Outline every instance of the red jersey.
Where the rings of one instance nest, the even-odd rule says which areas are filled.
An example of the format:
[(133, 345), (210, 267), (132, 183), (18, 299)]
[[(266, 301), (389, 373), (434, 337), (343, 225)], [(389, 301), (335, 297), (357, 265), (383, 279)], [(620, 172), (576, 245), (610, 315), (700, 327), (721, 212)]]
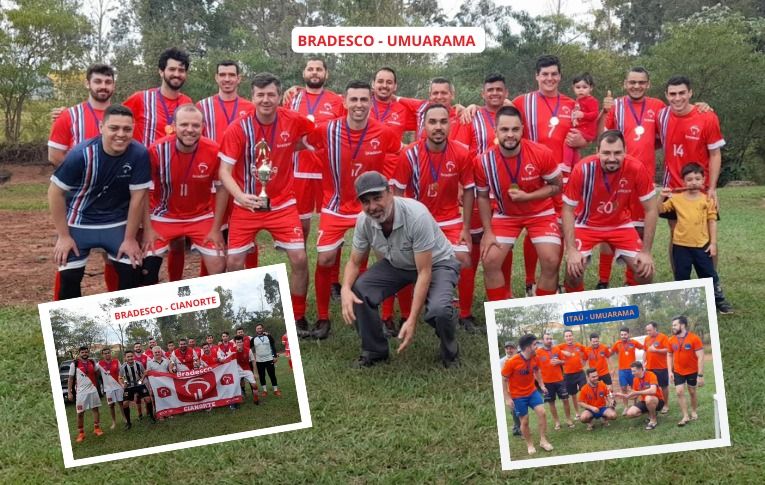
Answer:
[(153, 188), (151, 192), (151, 219), (168, 222), (201, 220), (213, 217), (215, 208), (213, 186), (218, 180), (219, 157), (218, 159), (219, 145), (206, 137), (201, 137), (195, 150), (191, 153), (183, 153), (177, 150), (175, 134), (161, 139), (149, 148), (152, 171)]
[(664, 150), (664, 163), (665, 167), (664, 182), (664, 187), (677, 188), (685, 186), (681, 175), (683, 167), (692, 162), (697, 163), (703, 167), (706, 175), (704, 189), (708, 188), (709, 175), (709, 151), (724, 147), (725, 141), (721, 132), (718, 116), (713, 112), (700, 113), (695, 105), (688, 114), (681, 116), (675, 114), (669, 107), (663, 108), (659, 114), (660, 136)]
[(496, 113), (490, 111), (485, 107), (481, 107), (469, 125), (461, 124), (457, 126), (452, 126), (452, 131), (456, 131), (454, 138), (459, 141), (467, 145), (472, 153), (479, 155), (485, 152), (496, 145), (495, 120)]
[(161, 138), (169, 134), (172, 129), (169, 125), (173, 122), (175, 110), (180, 106), (188, 103), (192, 103), (192, 99), (184, 94), (180, 94), (176, 99), (171, 99), (161, 95), (159, 88), (154, 88), (148, 90), (136, 92), (124, 101), (123, 105), (131, 109), (134, 116), (134, 127), (133, 138), (148, 147)]
[(582, 113), (583, 117), (578, 119), (576, 128), (581, 132), (585, 139), (589, 142), (593, 141), (597, 135), (597, 122), (600, 110), (598, 100), (592, 96), (583, 96), (585, 97), (575, 99), (575, 108), (577, 105)]
[(217, 352), (213, 352), (212, 349), (209, 355), (203, 353), (200, 355), (200, 359), (208, 366), (213, 366), (218, 364), (217, 357)]
[(555, 97), (547, 97), (537, 90), (517, 97), (513, 100), (513, 104), (521, 113), (523, 117), (524, 130), (523, 137), (542, 144), (552, 150), (554, 160), (561, 165), (563, 170), (570, 170), (562, 165), (564, 151), (565, 139), (572, 126), (571, 115), (574, 109), (575, 101), (567, 96), (560, 94)]
[[(642, 162), (652, 180), (656, 173), (655, 159), (656, 149), (656, 141), (658, 137), (658, 126), (657, 122), (659, 113), (666, 105), (660, 100), (655, 98), (645, 97), (638, 101), (634, 101), (627, 96), (614, 99), (614, 107), (607, 114), (605, 118), (605, 129), (617, 129), (624, 135), (626, 146), (626, 152)], [(641, 131), (638, 127), (642, 127)]]
[(137, 354), (134, 353), (134, 357), (135, 361), (140, 362), (143, 366), (145, 370), (147, 362), (148, 361), (148, 357), (145, 353)]
[(502, 369), (502, 376), (508, 379), (508, 390), (512, 398), (520, 398), (530, 396), (535, 390), (535, 379), (534, 372), (538, 367), (536, 356), (532, 355), (527, 361), (523, 355), (519, 353), (506, 360)]
[(459, 197), (459, 185), (466, 189), (474, 188), (472, 161), (467, 147), (458, 141), (447, 142), (444, 151), (440, 153), (429, 152), (425, 139), (421, 139), (405, 149), (401, 155), (395, 175), (390, 182), (403, 190), (411, 189), (413, 198), (422, 202), (429, 210), (437, 222), (453, 224), (461, 221)]
[(288, 337), (286, 333), (282, 338), (282, 343), (285, 348), (285, 352), (289, 355), (290, 353)]
[[(88, 359), (84, 361), (80, 358), (77, 358), (73, 364), (73, 368), (70, 367), (70, 376), (74, 377), (75, 385), (75, 393), (81, 393), (86, 390), (96, 391), (95, 386), (97, 386), (96, 369), (96, 365), (92, 359)], [(82, 380), (84, 375), (89, 380), (93, 387), (90, 387), (87, 381)], [(82, 374), (75, 374), (77, 370)]]
[(601, 408), (607, 406), (607, 399), (609, 392), (607, 385), (603, 381), (598, 381), (595, 387), (588, 383), (583, 387), (581, 389), (578, 395), (578, 401), (594, 407)]
[[(343, 97), (329, 90), (323, 89), (319, 94), (309, 93), (301, 87), (293, 98), (284, 100), (284, 106), (307, 117), (317, 124), (346, 115)], [(311, 150), (302, 150), (293, 154), (294, 170), (294, 178), (313, 179), (322, 179), (320, 156)]]
[(234, 342), (232, 341), (228, 341), (227, 343), (216, 346), (218, 353), (222, 353), (225, 355), (224, 356), (236, 350), (236, 346)]
[(541, 371), (542, 379), (545, 384), (559, 382), (563, 380), (562, 364), (555, 365), (551, 363), (552, 359), (556, 359), (563, 360), (559, 352), (558, 347), (553, 347), (549, 350), (543, 346), (538, 348), (537, 348), (535, 352), (538, 365)]
[(630, 205), (633, 198), (638, 197), (641, 202), (651, 199), (654, 195), (655, 190), (652, 182), (640, 161), (627, 154), (620, 169), (613, 173), (606, 173), (602, 168), (597, 154), (579, 161), (572, 171), (563, 195), (563, 202), (576, 208), (576, 226), (600, 230), (611, 230), (617, 228), (632, 227)]
[(295, 199), (292, 186), (293, 178), (292, 156), (296, 145), (313, 127), (313, 123), (304, 116), (284, 108), (278, 107), (275, 121), (267, 125), (260, 124), (255, 113), (239, 119), (226, 130), (220, 149), (220, 157), (223, 162), (234, 166), (233, 176), (239, 187), (247, 194), (259, 195), (261, 190), (261, 184), (255, 172), (259, 166), (257, 143), (264, 139), (270, 148), (270, 158), (272, 165), (271, 178), (267, 185), (267, 193), (271, 201), (271, 210), (277, 210), (295, 204)]
[(53, 123), (48, 141), (48, 146), (52, 148), (67, 152), (76, 145), (86, 140), (100, 135), (100, 123), (103, 119), (104, 110), (94, 109), (90, 103), (87, 101), (71, 107), (63, 111)]
[(225, 101), (218, 95), (214, 95), (200, 100), (196, 105), (203, 112), (204, 126), (202, 136), (206, 137), (216, 142), (220, 143), (223, 137), (225, 130), (238, 118), (252, 114), (255, 108), (252, 102), (239, 96), (232, 100)]
[(117, 359), (112, 359), (107, 363), (105, 359), (98, 361), (98, 366), (101, 367), (102, 371), (106, 373), (112, 377), (115, 381), (119, 382), (119, 369), (120, 365)]
[(251, 360), (254, 360), (252, 354), (249, 349), (243, 349), (240, 352), (238, 349), (234, 351), (236, 357), (235, 357), (240, 368), (245, 371), (252, 371)]
[(648, 351), (649, 348), (664, 349), (670, 349), (669, 344), (669, 339), (666, 334), (658, 333), (656, 337), (645, 336), (644, 345), (646, 349), (645, 356), (646, 369), (667, 369), (667, 353), (657, 353)]
[[(576, 342), (570, 345), (565, 343), (558, 345), (556, 348), (560, 355), (559, 359), (564, 360), (563, 369), (564, 374), (574, 374), (582, 371), (584, 367), (583, 362), (587, 359), (586, 348), (581, 344)], [(568, 356), (564, 355), (562, 351), (566, 351), (574, 355)]]
[(322, 150), (319, 154), (321, 158), (323, 178), (323, 210), (336, 214), (356, 216), (362, 210), (355, 191), (355, 180), (362, 173), (374, 170), (383, 173), (388, 179), (392, 176), (400, 148), (400, 141), (392, 130), (370, 117), (366, 127), (362, 130), (349, 129), (346, 118), (333, 120), (316, 128), (306, 137), (305, 142), (311, 149)]
[(379, 122), (390, 128), (394, 133), (400, 145), (404, 132), (417, 129), (416, 116), (404, 103), (394, 100), (387, 102), (378, 101), (373, 95), (371, 103), (370, 118)]
[(178, 369), (179, 371), (183, 371), (190, 370), (194, 368), (195, 353), (190, 347), (187, 347), (185, 352), (182, 352), (180, 348), (175, 349), (172, 354), (172, 359), (176, 365), (181, 364), (187, 368), (185, 369)]
[(703, 344), (700, 338), (695, 334), (688, 331), (685, 337), (679, 337), (676, 335), (669, 339), (669, 350), (673, 359), (673, 371), (681, 375), (689, 375), (700, 372), (696, 351), (703, 349)]
[[(632, 389), (636, 391), (648, 390), (652, 385), (655, 386), (656, 391), (654, 395), (660, 400), (664, 400), (664, 397), (656, 376), (652, 371), (644, 371), (644, 375), (643, 378), (633, 377), (633, 382)], [(645, 395), (641, 395), (639, 400), (645, 401), (647, 396)]]
[(610, 372), (608, 364), (608, 358), (611, 354), (611, 350), (605, 345), (600, 344), (597, 348), (590, 346), (585, 348), (588, 366), (597, 370), (599, 376), (603, 376), (609, 374)]
[(612, 353), (618, 355), (619, 370), (629, 370), (632, 363), (636, 361), (636, 349), (644, 349), (644, 346), (639, 342), (633, 339), (629, 339), (626, 343), (624, 341), (620, 340), (613, 344), (611, 349)]
[(547, 181), (556, 178), (561, 172), (559, 165), (554, 159), (550, 150), (543, 145), (526, 140), (522, 140), (519, 155), (508, 159), (501, 154), (500, 147), (495, 146), (476, 158), (475, 175), (476, 188), (480, 191), (490, 191), (496, 202), (496, 207), (500, 215), (511, 217), (534, 217), (551, 215), (555, 214), (552, 197), (525, 202), (513, 202), (507, 191), (516, 184), (520, 189), (528, 193), (533, 192), (545, 186)]

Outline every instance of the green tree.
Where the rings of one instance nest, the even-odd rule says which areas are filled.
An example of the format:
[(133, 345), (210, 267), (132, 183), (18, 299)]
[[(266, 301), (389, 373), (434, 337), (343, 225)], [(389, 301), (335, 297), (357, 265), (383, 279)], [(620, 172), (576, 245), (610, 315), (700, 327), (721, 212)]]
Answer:
[(278, 280), (269, 273), (267, 273), (264, 278), (263, 287), (266, 300), (271, 307), (271, 313), (276, 316), (283, 316), (283, 311), (281, 295), (279, 288)]
[(751, 100), (760, 98), (765, 89), (765, 55), (762, 48), (765, 44), (765, 19), (749, 20), (725, 7), (717, 6), (690, 17), (684, 21), (667, 26), (665, 39), (653, 47), (642, 61), (652, 72), (657, 91), (663, 91), (663, 81), (676, 74), (683, 74), (691, 78), (694, 100), (702, 100), (713, 106), (721, 122), (722, 130), (727, 143), (723, 150), (723, 167), (720, 186), (730, 179), (753, 178), (761, 181), (765, 180), (765, 171), (762, 167), (763, 158), (755, 155), (765, 152), (765, 139), (762, 128), (765, 124), (765, 113)]
[(42, 96), (45, 87), (50, 88), (49, 73), (56, 72), (60, 75), (63, 70), (77, 64), (82, 57), (89, 27), (86, 19), (77, 12), (78, 3), (70, 0), (52, 2), (41, 0), (18, 0), (10, 7), (4, 7), (0, 11), (3, 28), (0, 32), (0, 101), (4, 115), (4, 134), (6, 141), (14, 143), (19, 141), (22, 131), (22, 115), (25, 103), (35, 96)]

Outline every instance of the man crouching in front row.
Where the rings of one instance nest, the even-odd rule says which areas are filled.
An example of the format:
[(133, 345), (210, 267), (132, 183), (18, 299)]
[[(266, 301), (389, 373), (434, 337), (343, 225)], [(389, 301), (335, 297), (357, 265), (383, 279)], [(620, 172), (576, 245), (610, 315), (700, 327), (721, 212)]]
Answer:
[[(413, 340), (419, 314), (425, 306), (424, 320), (433, 327), (440, 340), (440, 358), (446, 368), (458, 365), (459, 348), (455, 338), (456, 326), (453, 316), (452, 298), (459, 275), (460, 267), (451, 245), (426, 207), (416, 200), (394, 196), (385, 177), (375, 170), (361, 174), (356, 180), (355, 188), (363, 210), (356, 223), (351, 256), (345, 268), (341, 297), (343, 318), (349, 326), (355, 321), (361, 340), (362, 353), (355, 366), (367, 367), (389, 359), (389, 351), (378, 309), (383, 300), (393, 295), (405, 286), (414, 283), (414, 295), (410, 315), (401, 327), (398, 337), (401, 342), (398, 353), (408, 347)], [(361, 275), (360, 269), (368, 257), (370, 249), (375, 251), (379, 260)]]

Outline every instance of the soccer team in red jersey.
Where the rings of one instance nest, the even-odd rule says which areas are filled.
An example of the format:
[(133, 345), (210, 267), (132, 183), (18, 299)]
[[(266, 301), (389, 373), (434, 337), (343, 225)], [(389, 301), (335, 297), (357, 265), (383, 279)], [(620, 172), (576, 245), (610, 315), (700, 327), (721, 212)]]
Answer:
[[(445, 78), (435, 78), (430, 84), (428, 101), (397, 96), (399, 81), (394, 68), (381, 67), (370, 82), (351, 80), (339, 94), (326, 89), (329, 73), (324, 59), (308, 58), (303, 73), (304, 84), (283, 92), (279, 77), (265, 72), (252, 76), (251, 96), (240, 97), (241, 68), (235, 61), (223, 61), (216, 66), (217, 93), (195, 103), (182, 91), (191, 64), (187, 53), (174, 48), (164, 51), (158, 61), (159, 87), (137, 92), (124, 101), (133, 139), (149, 150), (152, 186), (141, 217), (140, 255), (130, 240), (131, 266), (144, 268), (132, 284), (157, 283), (162, 257), (166, 255), (169, 280), (182, 277), (185, 241), (203, 257), (203, 275), (237, 270), (257, 264), (257, 234), (267, 230), (289, 261), (291, 298), (300, 336), (327, 339), (331, 328), (330, 300), (336, 290), (344, 240), (362, 210), (352, 184), (361, 173), (377, 169), (405, 196), (424, 201), (455, 248), (462, 264), (458, 295), (461, 327), (472, 333), (478, 323), (473, 315), (475, 271), (482, 262), (488, 300), (510, 298), (512, 250), (523, 232), (527, 296), (583, 290), (584, 272), (596, 246), (602, 254), (598, 288), (607, 286), (611, 257), (626, 263), (628, 284), (650, 283), (655, 273), (652, 248), (658, 212), (655, 192), (656, 148), (664, 149), (664, 186), (677, 192), (683, 190), (682, 167), (694, 162), (704, 170), (706, 195), (715, 206), (724, 140), (717, 117), (706, 104), (691, 104), (691, 81), (682, 77), (670, 78), (665, 90), (668, 104), (645, 95), (650, 85), (647, 71), (635, 67), (626, 74), (624, 97), (605, 96), (600, 112), (591, 94), (594, 82), (589, 74), (575, 77), (576, 100), (561, 93), (562, 66), (556, 56), (540, 56), (535, 66), (537, 90), (510, 98), (503, 75), (487, 75), (480, 90), (485, 106), (454, 107), (455, 87)], [(114, 71), (108, 66), (95, 66), (87, 72), (88, 100), (58, 113), (48, 142), (50, 162), (61, 165), (72, 185), (58, 179), (67, 211), (57, 209), (53, 215), (63, 244), (57, 246), (77, 255), (80, 249), (112, 246), (91, 241), (69, 241), (62, 213), (76, 213), (88, 220), (103, 220), (87, 211), (103, 208), (86, 200), (107, 168), (91, 162), (87, 174), (76, 160), (93, 155), (87, 140), (106, 136), (101, 120), (114, 92)], [(316, 248), (306, 249), (313, 214), (319, 213)], [(578, 150), (592, 141), (596, 128), (601, 132), (595, 141), (596, 154), (579, 160)], [(404, 288), (398, 295), (402, 317), (407, 317), (412, 290)], [(392, 299), (383, 305), (383, 320), (393, 336)], [(311, 272), (314, 276), (316, 308), (305, 308)], [(117, 289), (112, 260), (105, 271), (109, 289)], [(62, 275), (72, 267), (64, 254), (57, 257)], [(316, 267), (309, 270), (307, 251), (317, 252)], [(130, 212), (128, 232), (132, 237), (136, 209)], [(673, 213), (662, 214), (674, 229)], [(67, 285), (80, 284), (76, 276), (67, 278)], [(724, 300), (720, 312), (733, 311)], [(307, 315), (316, 315), (311, 329)], [(67, 287), (66, 296), (79, 293)]]

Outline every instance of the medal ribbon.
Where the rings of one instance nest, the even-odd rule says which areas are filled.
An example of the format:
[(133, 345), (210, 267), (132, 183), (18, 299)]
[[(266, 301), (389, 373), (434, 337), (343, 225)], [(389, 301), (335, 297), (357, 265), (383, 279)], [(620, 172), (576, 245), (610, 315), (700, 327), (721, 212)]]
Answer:
[(388, 105), (381, 118), (379, 112), (379, 111), (377, 103), (376, 98), (373, 97), (373, 106), (375, 114), (376, 119), (381, 122), (384, 122), (390, 111), (392, 107), (392, 103), (388, 103)]
[(643, 101), (639, 119), (634, 108), (631, 98), (627, 97), (627, 103), (630, 110), (633, 118), (635, 121), (637, 126), (642, 126), (642, 120), (644, 115), (646, 104), (647, 104), (645, 100)]
[(305, 97), (307, 110), (309, 115), (313, 115), (314, 112), (318, 106), (320, 101), (324, 95), (325, 91), (322, 89), (315, 102), (312, 107), (307, 91)]
[(499, 153), (508, 174), (511, 180), (511, 183), (517, 185), (517, 182), (519, 175), (522, 162), (522, 154), (521, 150), (516, 157), (516, 169), (515, 174), (511, 171), (507, 160), (501, 152), (500, 149)]
[[(278, 113), (274, 118), (274, 119), (271, 125), (271, 133), (269, 137), (270, 141), (268, 145), (273, 151), (276, 130), (278, 122)], [(258, 134), (259, 140), (263, 140), (266, 139), (266, 131), (261, 123), (257, 118), (257, 116), (253, 116), (258, 125)]]
[(438, 169), (436, 169), (431, 159), (431, 153), (428, 148), (426, 141), (424, 144), (426, 153), (430, 172), (432, 181), (437, 184), (440, 176), (441, 169), (445, 155), (448, 149), (448, 141), (447, 141), (444, 148), (443, 152), (441, 152), (441, 158), (439, 162)]
[(345, 121), (346, 133), (349, 146), (352, 151), (352, 159), (351, 157), (352, 162), (355, 161), (367, 132), (368, 126), (369, 128), (369, 123), (365, 126), (362, 132), (355, 150), (353, 149), (353, 145), (351, 139), (351, 130), (346, 119)]
[(539, 93), (539, 97), (544, 101), (550, 112), (552, 117), (557, 117), (557, 115), (560, 105), (560, 94), (558, 94), (555, 109), (553, 110), (550, 105), (546, 97), (540, 91)]
[(164, 99), (164, 97), (161, 93), (159, 88), (157, 88), (156, 93), (164, 112), (166, 121), (166, 125), (170, 125), (174, 122), (174, 117), (175, 107), (171, 114)]
[[(195, 158), (197, 154), (198, 148), (198, 143), (192, 153), (191, 158), (187, 165), (185, 173), (181, 183), (186, 185), (191, 171), (193, 167)], [(181, 152), (177, 149), (177, 145), (173, 145), (174, 155), (179, 156), (179, 161)]]
[[(614, 196), (617, 193), (612, 194), (612, 190), (609, 182), (608, 181), (609, 175), (605, 170), (601, 168), (602, 176), (603, 183), (609, 195), (609, 201), (613, 200)], [(621, 179), (622, 174), (624, 166), (622, 165), (617, 176), (617, 180)]]
[(86, 103), (87, 107), (93, 118), (97, 128), (98, 126), (102, 120), (98, 118), (97, 114), (92, 106), (89, 101), (87, 102)]
[(493, 130), (495, 130), (495, 119), (493, 115), (486, 108), (482, 108), (481, 110), (483, 114), (484, 117), (486, 118), (490, 125)]
[(231, 116), (229, 116), (228, 112), (225, 106), (225, 103), (220, 96), (217, 96), (218, 101), (221, 108), (223, 112), (227, 122), (227, 126), (231, 124), (236, 115), (239, 101), (239, 96), (237, 96), (235, 100), (234, 105)]

